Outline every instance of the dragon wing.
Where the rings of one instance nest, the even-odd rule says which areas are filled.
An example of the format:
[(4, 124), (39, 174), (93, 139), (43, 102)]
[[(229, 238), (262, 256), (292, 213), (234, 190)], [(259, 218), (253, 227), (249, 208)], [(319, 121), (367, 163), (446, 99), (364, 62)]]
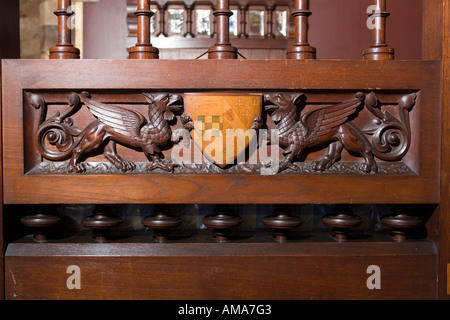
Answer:
[(308, 144), (314, 143), (316, 141), (321, 137), (331, 132), (335, 128), (346, 122), (351, 115), (355, 113), (357, 109), (361, 104), (364, 98), (363, 93), (357, 93), (355, 99), (332, 106), (327, 106), (307, 112), (300, 118), (303, 125), (307, 130), (305, 139)]
[(81, 95), (86, 105), (94, 116), (103, 123), (111, 127), (115, 132), (133, 139), (140, 139), (140, 128), (146, 121), (143, 115), (135, 111), (112, 105), (107, 105), (90, 99), (90, 95), (83, 92)]

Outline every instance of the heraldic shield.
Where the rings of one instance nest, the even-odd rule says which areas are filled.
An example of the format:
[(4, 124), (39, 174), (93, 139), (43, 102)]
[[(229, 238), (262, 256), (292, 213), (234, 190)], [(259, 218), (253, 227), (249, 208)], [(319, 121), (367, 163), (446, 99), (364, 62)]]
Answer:
[(257, 133), (252, 127), (255, 121), (260, 118), (262, 107), (262, 94), (216, 93), (187, 93), (184, 97), (184, 105), (186, 114), (188, 114), (194, 123), (194, 130), (191, 131), (192, 138), (197, 146), (201, 148), (203, 155), (210, 161), (223, 168), (235, 163), (237, 160), (241, 161), (245, 156), (245, 152), (250, 144), (256, 143)]

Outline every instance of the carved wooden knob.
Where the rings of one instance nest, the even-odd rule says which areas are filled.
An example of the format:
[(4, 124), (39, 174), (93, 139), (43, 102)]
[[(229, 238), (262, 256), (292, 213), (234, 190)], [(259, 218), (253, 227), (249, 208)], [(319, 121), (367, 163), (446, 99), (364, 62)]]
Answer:
[(242, 219), (238, 216), (231, 214), (229, 208), (225, 206), (217, 206), (215, 210), (215, 214), (206, 216), (203, 219), (203, 224), (209, 228), (213, 228), (214, 235), (215, 239), (219, 242), (226, 242), (230, 233), (232, 232), (232, 229), (238, 226), (242, 223)]
[(338, 208), (336, 214), (327, 215), (322, 218), (322, 223), (327, 226), (332, 228), (334, 236), (337, 241), (343, 241), (347, 240), (349, 231), (350, 232), (352, 228), (359, 226), (362, 222), (362, 220), (359, 216), (347, 213), (345, 208)]
[(290, 230), (298, 227), (302, 224), (302, 220), (299, 217), (293, 216), (288, 213), (289, 209), (283, 206), (284, 207), (277, 207), (275, 210), (277, 213), (273, 215), (265, 217), (263, 220), (263, 224), (268, 227), (273, 229), (275, 238), (275, 240), (281, 243), (287, 241)]
[(404, 213), (400, 213), (395, 215), (385, 217), (381, 219), (382, 224), (392, 228), (391, 232), (394, 239), (398, 241), (403, 241), (407, 239), (407, 237), (411, 231), (418, 228), (422, 226), (423, 222), (419, 217), (410, 216)]
[(167, 241), (170, 231), (181, 224), (182, 220), (181, 218), (176, 216), (170, 215), (163, 211), (158, 211), (155, 215), (144, 218), (142, 222), (144, 226), (148, 228), (153, 229), (153, 233), (155, 240), (159, 242), (163, 242)]
[(48, 228), (58, 223), (61, 219), (57, 216), (39, 213), (35, 215), (22, 216), (21, 221), (22, 224), (27, 227), (33, 228), (35, 232), (33, 234), (35, 241), (40, 242), (44, 242), (48, 239), (47, 234)]
[(87, 228), (93, 229), (94, 233), (94, 239), (98, 242), (105, 242), (109, 233), (111, 228), (118, 226), (122, 221), (120, 218), (106, 215), (102, 212), (98, 211), (94, 216), (87, 217), (82, 220), (82, 225)]

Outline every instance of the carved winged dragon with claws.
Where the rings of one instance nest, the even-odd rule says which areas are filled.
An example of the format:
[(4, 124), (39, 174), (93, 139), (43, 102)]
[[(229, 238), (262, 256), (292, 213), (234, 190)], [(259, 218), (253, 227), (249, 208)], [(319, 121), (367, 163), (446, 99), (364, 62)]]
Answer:
[[(359, 168), (363, 173), (377, 172), (378, 168), (374, 156), (384, 161), (398, 161), (407, 153), (411, 142), (411, 133), (408, 113), (415, 104), (417, 95), (413, 93), (403, 96), (400, 100), (398, 106), (401, 121), (392, 116), (387, 110), (383, 112), (376, 107), (379, 103), (377, 96), (372, 92), (366, 96), (362, 93), (357, 92), (354, 99), (334, 105), (320, 107), (300, 113), (301, 109), (305, 106), (304, 102), (305, 98), (304, 94), (278, 93), (264, 95), (265, 109), (271, 116), (272, 120), (276, 123), (276, 132), (285, 157), (280, 164), (278, 173), (288, 168), (299, 171), (299, 167), (292, 161), (306, 149), (314, 148), (323, 145), (329, 145), (327, 154), (321, 160), (312, 162), (312, 168), (316, 171), (324, 171), (340, 160), (343, 149), (361, 155), (366, 162), (360, 164)], [(365, 106), (370, 112), (378, 118), (373, 120), (371, 125), (366, 126), (362, 131), (351, 120), (360, 110), (361, 106)], [(368, 139), (364, 133), (372, 135), (372, 141)]]
[[(36, 137), (36, 145), (40, 153), (49, 160), (62, 160), (70, 157), (68, 172), (84, 172), (85, 168), (81, 161), (83, 157), (96, 150), (103, 148), (103, 155), (116, 167), (123, 172), (135, 169), (135, 164), (120, 157), (116, 149), (116, 144), (120, 144), (129, 148), (142, 150), (151, 163), (147, 167), (148, 171), (158, 168), (169, 172), (173, 171), (173, 165), (168, 165), (162, 161), (160, 155), (161, 151), (159, 146), (171, 140), (172, 133), (169, 123), (175, 116), (172, 111), (180, 110), (181, 106), (174, 104), (182, 100), (181, 96), (167, 93), (157, 94), (143, 93), (148, 103), (148, 121), (143, 115), (136, 111), (117, 106), (101, 103), (91, 99), (91, 95), (87, 92), (82, 92), (79, 96), (73, 92), (69, 97), (69, 103), (75, 110), (67, 112), (61, 117), (59, 113), (40, 124)], [(72, 127), (72, 120), (67, 117), (81, 107), (80, 97), (92, 114), (96, 118), (82, 130)], [(43, 143), (45, 139), (51, 140), (50, 143), (57, 146), (58, 152), (48, 150)], [(34, 97), (30, 102), (37, 108), (43, 103)]]

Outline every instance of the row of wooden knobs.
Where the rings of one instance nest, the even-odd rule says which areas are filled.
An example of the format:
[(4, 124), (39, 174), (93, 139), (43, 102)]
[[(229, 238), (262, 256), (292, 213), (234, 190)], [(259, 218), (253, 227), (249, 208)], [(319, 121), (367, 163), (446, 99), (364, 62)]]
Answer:
[[(233, 214), (228, 205), (217, 205), (212, 215), (208, 215), (203, 218), (203, 224), (207, 227), (213, 229), (213, 235), (218, 242), (227, 242), (233, 229), (241, 225), (242, 219), (238, 216)], [(288, 206), (277, 205), (273, 215), (265, 217), (263, 221), (265, 226), (272, 229), (275, 241), (280, 242), (288, 241), (291, 230), (300, 227), (302, 223), (300, 217), (291, 214)], [(322, 223), (332, 229), (334, 237), (337, 241), (346, 241), (351, 230), (359, 226), (362, 222), (361, 216), (351, 214), (347, 206), (336, 206), (335, 210), (322, 218)], [(162, 206), (156, 208), (154, 215), (144, 218), (142, 224), (146, 227), (153, 230), (153, 236), (157, 242), (168, 242), (170, 231), (182, 224), (182, 218), (172, 215)], [(406, 240), (411, 232), (422, 226), (423, 222), (421, 218), (409, 215), (403, 212), (399, 211), (386, 216), (381, 219), (382, 224), (391, 228), (391, 233), (394, 239), (398, 241)], [(109, 231), (123, 221), (118, 217), (110, 216), (105, 208), (99, 207), (94, 211), (93, 215), (82, 220), (82, 226), (93, 230), (94, 238), (97, 242), (107, 242)], [(44, 212), (22, 217), (21, 221), (23, 225), (34, 229), (34, 239), (38, 242), (47, 242), (47, 232), (49, 228), (57, 224), (61, 219), (57, 216), (51, 215)]]

